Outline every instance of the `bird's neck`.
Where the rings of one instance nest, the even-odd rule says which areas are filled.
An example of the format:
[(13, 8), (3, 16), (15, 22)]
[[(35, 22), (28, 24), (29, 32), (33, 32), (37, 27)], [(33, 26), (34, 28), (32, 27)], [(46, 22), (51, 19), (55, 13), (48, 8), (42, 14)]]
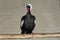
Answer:
[(27, 14), (31, 14), (30, 8), (27, 8)]

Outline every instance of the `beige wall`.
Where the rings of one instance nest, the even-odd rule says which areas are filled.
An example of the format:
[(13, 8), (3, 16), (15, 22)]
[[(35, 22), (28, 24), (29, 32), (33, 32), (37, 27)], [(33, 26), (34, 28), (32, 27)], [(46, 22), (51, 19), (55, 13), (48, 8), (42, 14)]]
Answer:
[[(32, 12), (32, 14), (36, 16), (36, 22), (37, 20), (36, 26), (33, 32), (36, 33), (48, 33), (46, 32), (50, 33), (53, 32), (51, 33), (56, 32), (60, 32), (60, 14), (59, 10), (60, 12), (59, 4), (59, 0), (30, 0), (29, 4), (30, 3), (31, 3), (33, 7)], [(25, 9), (24, 4), (28, 1), (24, 0), (0, 0), (0, 34), (20, 34), (21, 30), (20, 29), (20, 18), (24, 15), (26, 14), (26, 7)], [(60, 40), (60, 38), (34, 38), (32, 39), (28, 39), (31, 40)], [(19, 39), (0, 39), (3, 40), (21, 40)], [(27, 39), (20, 39), (23, 40), (29, 40)]]

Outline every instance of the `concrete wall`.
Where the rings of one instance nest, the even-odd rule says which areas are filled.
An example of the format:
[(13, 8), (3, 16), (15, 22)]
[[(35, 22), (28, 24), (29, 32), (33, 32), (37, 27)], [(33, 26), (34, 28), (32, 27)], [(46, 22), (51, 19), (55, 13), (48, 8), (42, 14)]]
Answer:
[[(29, 4), (30, 3), (31, 3), (33, 7), (32, 12), (32, 14), (36, 16), (36, 22), (37, 20), (36, 26), (33, 32), (36, 33), (47, 33), (48, 32), (49, 33), (60, 32), (60, 14), (59, 10), (60, 12), (59, 4), (59, 0), (30, 0)], [(28, 1), (24, 0), (0, 0), (0, 34), (20, 34), (21, 30), (20, 29), (20, 20), (22, 16), (26, 14), (26, 7), (25, 9), (24, 4)], [(30, 39), (0, 39), (1, 40), (60, 40), (60, 38), (32, 38)]]

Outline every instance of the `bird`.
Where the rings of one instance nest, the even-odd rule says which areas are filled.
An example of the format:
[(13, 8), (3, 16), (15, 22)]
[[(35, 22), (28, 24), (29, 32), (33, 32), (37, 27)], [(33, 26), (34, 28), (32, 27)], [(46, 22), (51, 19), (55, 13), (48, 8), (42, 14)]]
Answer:
[(27, 11), (26, 15), (22, 16), (20, 24), (21, 26), (20, 25), (21, 30), (21, 34), (32, 34), (32, 32), (35, 27), (36, 23), (36, 17), (35, 16), (31, 14), (32, 5), (28, 3), (26, 4), (25, 5), (26, 9), (27, 7)]

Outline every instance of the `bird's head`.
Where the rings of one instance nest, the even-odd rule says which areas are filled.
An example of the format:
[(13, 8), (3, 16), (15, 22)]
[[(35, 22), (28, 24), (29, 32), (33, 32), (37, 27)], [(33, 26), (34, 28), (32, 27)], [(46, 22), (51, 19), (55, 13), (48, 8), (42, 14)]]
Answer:
[(26, 6), (25, 7), (28, 9), (30, 9), (31, 12), (32, 6), (32, 5), (28, 3), (24, 5)]

